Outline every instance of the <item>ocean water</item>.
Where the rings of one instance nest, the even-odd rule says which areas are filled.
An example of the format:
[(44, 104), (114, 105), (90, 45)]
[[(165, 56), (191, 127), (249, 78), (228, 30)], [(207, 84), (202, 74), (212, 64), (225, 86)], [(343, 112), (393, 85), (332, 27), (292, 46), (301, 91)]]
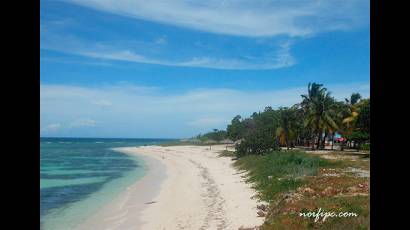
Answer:
[(124, 154), (113, 150), (112, 148), (148, 145), (163, 143), (171, 140), (167, 139), (129, 139), (85, 138), (40, 138), (40, 221), (41, 229), (45, 230), (50, 229), (56, 230), (61, 229), (72, 229), (87, 218), (94, 212), (111, 200), (128, 186), (145, 175), (147, 168), (144, 162), (141, 158)]

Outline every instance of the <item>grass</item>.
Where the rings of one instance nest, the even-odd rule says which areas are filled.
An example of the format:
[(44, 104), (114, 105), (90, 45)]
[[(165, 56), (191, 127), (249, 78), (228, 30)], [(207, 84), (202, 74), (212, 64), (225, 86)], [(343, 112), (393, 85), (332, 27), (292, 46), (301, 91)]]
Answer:
[(316, 175), (320, 167), (330, 166), (335, 164), (315, 156), (311, 156), (305, 153), (298, 151), (276, 151), (263, 155), (252, 155), (244, 156), (233, 164), (240, 169), (249, 171), (247, 181), (254, 184), (255, 189), (259, 191), (259, 198), (265, 201), (273, 201), (279, 193), (295, 189), (303, 184), (302, 177)]
[(226, 150), (222, 150), (219, 155), (219, 157), (236, 157), (235, 152), (233, 151)]
[[(261, 229), (265, 230), (269, 229), (330, 229), (328, 230), (339, 229), (369, 229), (370, 216), (369, 209), (369, 201), (368, 196), (338, 197), (333, 196), (331, 197), (324, 197), (319, 199), (305, 198), (297, 202), (290, 204), (283, 202), (275, 207), (275, 214), (270, 213)], [(314, 222), (313, 218), (304, 218), (299, 216), (299, 212), (317, 211), (320, 208), (326, 212), (333, 212), (337, 213), (342, 212), (353, 212), (357, 214), (357, 217), (341, 218), (327, 218), (325, 222), (322, 221)]]
[[(346, 168), (351, 167), (369, 170), (369, 159), (363, 158), (358, 158), (354, 161), (348, 158), (344, 159), (330, 160), (299, 151), (281, 151), (279, 152), (271, 152), (265, 155), (251, 155), (240, 158), (233, 164), (239, 169), (248, 171), (246, 178), (258, 192), (258, 198), (269, 203), (269, 208), (264, 224), (260, 227), (265, 230), (276, 229), (370, 229), (370, 217), (369, 178), (358, 177), (347, 173), (343, 173)], [(299, 216), (299, 212), (315, 212), (320, 208), (328, 212), (355, 212), (359, 216), (346, 218), (328, 218), (325, 222), (319, 221), (314, 223), (314, 218), (304, 218)], [(294, 194), (296, 198), (284, 199), (284, 194)], [(338, 176), (328, 176), (333, 174)]]
[(335, 152), (329, 152), (331, 153), (325, 155), (333, 157), (335, 158), (342, 157), (344, 158), (337, 160), (329, 160), (334, 162), (338, 162), (339, 166), (338, 168), (344, 168), (351, 167), (363, 169), (368, 170), (370, 170), (370, 154), (359, 154), (351, 153), (345, 152), (347, 153)]

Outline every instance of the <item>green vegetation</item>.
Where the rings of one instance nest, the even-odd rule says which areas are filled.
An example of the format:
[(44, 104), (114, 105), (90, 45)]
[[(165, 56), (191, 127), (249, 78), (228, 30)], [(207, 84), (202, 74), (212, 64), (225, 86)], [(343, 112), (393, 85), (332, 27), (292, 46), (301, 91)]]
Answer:
[[(248, 118), (243, 118), (239, 115), (235, 116), (227, 127), (226, 131), (218, 129), (175, 144), (211, 145), (221, 143), (235, 142), (235, 151), (228, 151), (228, 147), (220, 153), (219, 157), (237, 157), (234, 166), (248, 173), (244, 177), (258, 191), (257, 198), (269, 203), (268, 208), (263, 211), (266, 217), (261, 229), (369, 229), (370, 210), (369, 185), (369, 160), (370, 154), (347, 152), (343, 154), (335, 151), (325, 154), (315, 155), (291, 149), (297, 146), (304, 146), (313, 150), (324, 149), (327, 141), (331, 141), (333, 150), (333, 141), (337, 133), (343, 137), (340, 144), (341, 150), (345, 148), (352, 148), (358, 150), (370, 151), (370, 99), (363, 99), (359, 93), (353, 93), (348, 100), (338, 101), (332, 97), (330, 92), (320, 84), (314, 83), (308, 85), (307, 95), (301, 95), (303, 101), (290, 107), (281, 107), (277, 109), (266, 107), (263, 112), (255, 112)], [(319, 209), (335, 212), (355, 212), (359, 216), (352, 218), (330, 218), (325, 221), (315, 222), (311, 219), (298, 216), (299, 212), (313, 212)], [(288, 151), (282, 151), (284, 146)]]
[[(358, 177), (346, 172), (346, 169), (357, 168), (369, 171), (369, 160), (361, 156), (333, 153), (327, 154), (336, 158), (335, 160), (329, 160), (298, 151), (275, 151), (262, 155), (250, 155), (242, 157), (235, 162), (235, 166), (241, 170), (245, 170), (249, 173), (245, 176), (258, 192), (258, 197), (269, 204), (266, 215), (265, 221), (261, 228), (266, 230), (275, 229), (370, 229), (370, 218), (369, 177)], [(325, 222), (321, 221), (316, 222), (311, 218), (304, 218), (299, 216), (299, 212), (314, 212), (320, 208), (325, 211), (338, 212), (354, 212), (359, 216), (348, 218), (328, 218)], [(333, 176), (328, 174), (338, 175)]]
[(253, 113), (250, 118), (242, 119), (240, 115), (235, 116), (227, 127), (226, 137), (231, 139), (241, 141), (236, 146), (236, 152), (238, 157), (249, 155), (259, 155), (273, 150), (277, 150), (283, 147), (292, 148), (296, 146), (302, 146), (311, 147), (312, 150), (325, 148), (325, 143), (334, 139), (336, 133), (341, 134), (344, 138), (341, 144), (341, 150), (347, 147), (359, 150), (361, 145), (369, 143), (370, 119), (370, 99), (362, 99), (360, 94), (353, 93), (349, 99), (345, 99), (345, 102), (338, 101), (332, 97), (330, 92), (320, 84), (315, 83), (309, 84), (307, 95), (301, 95), (302, 99), (301, 103), (296, 104), (291, 107), (282, 107), (276, 110), (267, 106), (263, 112)]
[[(236, 115), (227, 127), (226, 138), (237, 141), (234, 153), (226, 150), (221, 152), (220, 156), (231, 156), (235, 154), (237, 158), (234, 164), (238, 169), (247, 171), (246, 180), (258, 191), (257, 198), (269, 203), (266, 213), (265, 222), (260, 229), (369, 229), (370, 220), (369, 175), (369, 154), (347, 152), (343, 154), (332, 152), (318, 156), (290, 149), (297, 146), (305, 146), (313, 150), (324, 149), (327, 141), (332, 141), (332, 150), (336, 132), (343, 137), (340, 144), (341, 150), (348, 148), (370, 151), (370, 99), (363, 99), (359, 93), (353, 93), (350, 98), (343, 101), (338, 101), (332, 97), (330, 92), (320, 84), (314, 83), (308, 85), (307, 95), (301, 95), (303, 101), (290, 107), (281, 107), (275, 110), (270, 107), (266, 107), (263, 112), (254, 112), (248, 119)], [(304, 218), (299, 216), (299, 212), (313, 212), (319, 209), (335, 212), (354, 212), (359, 216), (352, 218), (330, 218), (325, 221), (314, 222), (312, 218)], [(282, 151), (282, 147), (286, 147), (287, 151)], [(208, 133), (208, 137), (216, 134)]]
[(353, 93), (350, 98), (343, 101), (338, 101), (331, 96), (331, 92), (321, 84), (313, 83), (309, 83), (308, 87), (307, 94), (301, 96), (301, 102), (289, 107), (281, 107), (275, 110), (270, 107), (266, 107), (263, 112), (255, 112), (248, 118), (243, 118), (239, 115), (235, 116), (227, 127), (226, 131), (217, 129), (202, 135), (201, 134), (191, 139), (190, 143), (195, 142), (199, 142), (210, 145), (220, 143), (224, 140), (235, 141), (236, 153), (239, 158), (248, 155), (260, 155), (273, 150), (280, 150), (282, 146), (288, 149), (298, 146), (310, 147), (312, 150), (321, 149), (325, 149), (326, 141), (332, 143), (331, 148), (332, 150), (335, 137), (337, 133), (344, 137), (340, 144), (340, 149), (351, 148), (358, 150), (362, 149), (363, 144), (369, 144), (370, 138), (370, 99), (363, 99), (359, 93)]
[[(272, 212), (266, 219), (264, 224), (260, 228), (261, 230), (286, 229), (312, 229), (335, 230), (355, 229), (359, 230), (366, 229), (370, 229), (370, 201), (368, 196), (347, 196), (345, 197), (330, 196), (313, 199), (315, 198), (306, 198), (292, 204), (284, 202), (278, 204)], [(314, 222), (313, 218), (307, 218), (299, 217), (299, 212), (305, 212), (318, 211), (319, 207), (326, 212), (333, 212), (337, 213), (342, 212), (353, 212), (357, 214), (357, 217), (343, 218), (327, 218), (325, 222), (320, 221)], [(301, 210), (300, 207), (304, 207)], [(275, 212), (275, 215), (271, 214)]]
[(213, 131), (202, 135), (200, 133), (196, 138), (196, 139), (202, 141), (200, 142), (205, 142), (210, 141), (219, 142), (223, 140), (227, 137), (227, 132), (224, 130), (213, 129)]
[(213, 131), (202, 135), (200, 134), (193, 138), (187, 139), (183, 139), (175, 141), (160, 144), (162, 145), (160, 146), (175, 146), (192, 145), (207, 146), (216, 144), (220, 144), (224, 139), (226, 139), (227, 135), (225, 130), (221, 130), (215, 129)]
[(366, 143), (366, 144), (361, 145), (360, 149), (366, 151), (370, 151), (370, 143)]
[(219, 157), (234, 157), (236, 156), (234, 151), (224, 150), (220, 152)]
[(334, 164), (327, 161), (321, 158), (298, 151), (289, 151), (285, 152), (281, 151), (273, 151), (263, 155), (250, 155), (243, 157), (236, 161), (234, 165), (241, 170), (246, 170), (249, 172), (247, 180), (254, 185), (256, 190), (260, 192), (259, 197), (265, 201), (273, 201), (279, 193), (291, 190), (301, 186), (303, 182), (302, 178), (306, 176), (311, 176), (316, 175), (320, 167), (330, 166)]

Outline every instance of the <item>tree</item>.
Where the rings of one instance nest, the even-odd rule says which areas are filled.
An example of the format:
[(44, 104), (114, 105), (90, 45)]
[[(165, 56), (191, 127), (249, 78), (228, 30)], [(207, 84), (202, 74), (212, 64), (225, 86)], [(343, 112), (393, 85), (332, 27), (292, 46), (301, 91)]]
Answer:
[(357, 93), (353, 93), (349, 99), (345, 99), (346, 106), (348, 107), (348, 114), (343, 120), (343, 122), (346, 126), (346, 130), (345, 134), (348, 144), (354, 142), (354, 147), (358, 149), (360, 148), (361, 143), (369, 139), (370, 115), (370, 100), (366, 99), (362, 100), (362, 97)]
[(213, 132), (208, 133), (208, 135), (209, 139), (219, 142), (223, 140), (226, 136), (226, 131), (223, 130), (213, 129)]
[(362, 130), (363, 132), (370, 133), (370, 99), (363, 99), (358, 106), (359, 114), (357, 117), (356, 124), (356, 128)]
[[(369, 140), (370, 118), (370, 99), (364, 99), (357, 93), (352, 94), (349, 99), (345, 99), (345, 101), (338, 101), (333, 98), (328, 90), (322, 84), (314, 83), (309, 83), (307, 95), (302, 95), (302, 102), (294, 105), (290, 108), (284, 107), (277, 109), (270, 107), (265, 107), (264, 111), (255, 112), (248, 118), (243, 119), (240, 115), (233, 118), (227, 129), (226, 135), (233, 140), (240, 140), (240, 143), (236, 145), (236, 152), (238, 157), (250, 154), (264, 154), (272, 150), (279, 149), (280, 146), (286, 146), (288, 149), (296, 145), (303, 145), (312, 143), (312, 148), (317, 149), (324, 148), (326, 140), (330, 138), (333, 140), (336, 132), (342, 135), (350, 141), (360, 144)], [(345, 143), (345, 140), (342, 144), (342, 150)]]
[[(337, 128), (333, 134), (332, 135), (332, 150), (333, 148), (334, 136), (335, 132), (337, 132), (342, 135), (345, 135), (343, 134), (347, 133), (347, 127), (345, 123), (343, 123), (344, 118), (348, 116), (349, 116), (349, 109), (347, 105), (343, 102), (339, 101), (335, 101), (333, 106), (334, 114), (334, 120), (337, 126)], [(344, 143), (343, 141), (341, 148), (343, 151)]]
[(297, 117), (297, 108), (293, 107), (294, 108), (288, 108), (284, 107), (286, 108), (281, 108), (279, 109), (278, 118), (278, 124), (279, 126), (276, 131), (276, 136), (278, 139), (281, 146), (286, 146), (288, 150), (293, 144), (297, 137), (298, 125), (296, 115)]
[(244, 137), (244, 126), (241, 121), (241, 117), (239, 114), (232, 119), (231, 124), (227, 126), (227, 136), (234, 141), (236, 141)]
[(226, 138), (227, 134), (228, 133), (224, 130), (213, 129), (213, 131), (202, 135), (203, 136), (199, 136), (199, 139), (203, 142), (210, 140), (214, 141), (219, 142)]
[(355, 128), (354, 127), (355, 123), (359, 114), (359, 108), (358, 106), (360, 98), (361, 100), (361, 95), (357, 93), (353, 93), (350, 98), (350, 100), (346, 98), (345, 100), (349, 110), (349, 116), (346, 117), (343, 121), (351, 131)]
[[(312, 143), (314, 143), (316, 138), (317, 140), (317, 148), (319, 148), (321, 142), (323, 131), (325, 127), (331, 127), (336, 130), (337, 126), (332, 117), (332, 110), (331, 108), (334, 101), (327, 89), (322, 87), (322, 84), (312, 83), (314, 84), (309, 83), (308, 88), (308, 95), (301, 95), (303, 99), (301, 104), (304, 109), (305, 113), (305, 127), (310, 128), (312, 132), (312, 139)], [(312, 149), (314, 149), (314, 144), (312, 145)]]
[[(349, 126), (348, 127), (348, 131), (346, 137), (350, 142), (354, 141), (354, 147), (359, 151), (361, 144), (369, 140), (370, 138), (370, 99), (365, 99), (350, 105), (352, 111), (350, 116), (343, 121), (348, 121)], [(355, 113), (354, 115), (351, 114)]]
[(242, 122), (244, 130), (243, 135), (242, 141), (236, 145), (236, 152), (238, 157), (250, 154), (262, 154), (271, 150), (278, 148), (278, 144), (275, 137), (275, 132), (278, 127), (278, 112), (274, 110), (269, 107), (267, 107), (264, 112), (253, 113), (251, 117), (243, 120)]

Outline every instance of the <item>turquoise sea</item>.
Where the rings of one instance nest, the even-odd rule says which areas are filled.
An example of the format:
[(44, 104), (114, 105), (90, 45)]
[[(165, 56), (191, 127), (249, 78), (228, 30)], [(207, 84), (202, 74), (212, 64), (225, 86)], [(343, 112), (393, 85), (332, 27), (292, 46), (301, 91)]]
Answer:
[(41, 229), (52, 229), (56, 230), (61, 229), (71, 229), (83, 221), (99, 208), (103, 205), (111, 200), (128, 186), (133, 183), (144, 175), (147, 168), (142, 159), (136, 156), (127, 155), (113, 150), (112, 148), (158, 144), (169, 141), (171, 139), (122, 139), (100, 138), (40, 138), (40, 219)]

